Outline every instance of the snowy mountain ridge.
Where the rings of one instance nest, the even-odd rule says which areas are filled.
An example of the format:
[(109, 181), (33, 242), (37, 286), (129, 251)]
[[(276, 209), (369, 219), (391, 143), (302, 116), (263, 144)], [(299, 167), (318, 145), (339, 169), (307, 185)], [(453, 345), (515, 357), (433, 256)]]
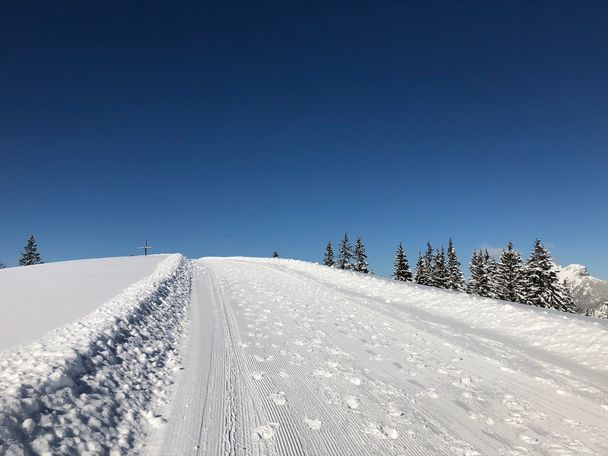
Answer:
[(574, 301), (580, 312), (584, 314), (587, 310), (596, 308), (608, 301), (608, 282), (592, 276), (589, 273), (586, 266), (578, 264), (572, 264), (565, 267), (559, 267), (558, 274), (560, 280), (565, 281), (571, 286)]

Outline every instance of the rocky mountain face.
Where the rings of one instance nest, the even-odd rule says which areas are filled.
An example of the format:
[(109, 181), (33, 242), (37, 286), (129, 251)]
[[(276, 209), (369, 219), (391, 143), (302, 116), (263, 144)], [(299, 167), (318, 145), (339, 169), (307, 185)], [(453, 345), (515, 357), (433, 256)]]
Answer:
[(567, 282), (572, 289), (573, 299), (579, 310), (582, 313), (600, 318), (608, 318), (608, 282), (589, 275), (586, 267), (579, 264), (572, 264), (565, 267), (560, 267), (558, 273), (560, 279)]

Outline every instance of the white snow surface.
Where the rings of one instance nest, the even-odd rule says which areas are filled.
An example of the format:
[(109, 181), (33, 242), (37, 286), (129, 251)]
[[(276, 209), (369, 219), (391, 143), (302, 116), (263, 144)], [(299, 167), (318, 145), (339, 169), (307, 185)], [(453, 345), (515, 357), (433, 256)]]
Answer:
[(149, 431), (163, 422), (159, 410), (164, 403), (175, 370), (179, 368), (179, 347), (182, 334), (188, 322), (188, 309), (190, 294), (190, 263), (181, 254), (157, 258), (161, 261), (154, 273), (130, 286), (116, 297), (101, 305), (92, 313), (74, 322), (55, 330), (38, 340), (0, 353), (0, 454), (37, 454), (44, 455), (67, 454), (123, 454), (138, 451)]
[(48, 332), (59, 327), (72, 322), (94, 311), (99, 305), (112, 298), (133, 283), (151, 274), (166, 255), (153, 255), (149, 256), (124, 257), (70, 261), (4, 269), (0, 269), (0, 350), (40, 338)]
[(438, 455), (608, 454), (608, 322), (386, 280), (297, 261), (241, 258), (206, 258), (195, 262), (191, 310), (191, 331), (184, 348), (184, 370), (177, 374), (175, 394), (163, 416), (168, 420), (148, 442), (144, 452), (154, 455)]
[(554, 455), (608, 455), (608, 321), (482, 298), (374, 277), (293, 260), (238, 258), (206, 258), (190, 262), (179, 255), (166, 258), (153, 275), (137, 283), (92, 314), (33, 343), (0, 354), (0, 454), (274, 455)]

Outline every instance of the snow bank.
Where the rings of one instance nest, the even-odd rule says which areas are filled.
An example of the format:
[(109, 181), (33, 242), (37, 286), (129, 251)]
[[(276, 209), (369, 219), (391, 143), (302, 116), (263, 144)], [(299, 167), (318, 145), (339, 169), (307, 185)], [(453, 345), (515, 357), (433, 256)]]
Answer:
[(0, 454), (123, 454), (140, 448), (147, 431), (163, 421), (158, 412), (166, 400), (167, 391), (179, 362), (178, 349), (182, 333), (189, 320), (188, 313), (190, 289), (190, 262), (181, 255), (171, 255), (162, 261), (152, 275), (132, 285), (119, 295), (80, 320), (56, 330), (39, 340), (10, 351), (0, 352)]
[(359, 293), (362, 297), (380, 298), (390, 307), (400, 310), (419, 311), (429, 315), (434, 315), (453, 320), (464, 332), (468, 328), (491, 331), (492, 336), (503, 336), (510, 343), (532, 350), (537, 350), (559, 356), (570, 362), (599, 371), (608, 371), (606, 360), (606, 352), (608, 345), (608, 321), (600, 321), (583, 316), (565, 313), (550, 309), (544, 309), (522, 304), (497, 300), (409, 283), (398, 282), (388, 279), (330, 268), (316, 264), (296, 260), (272, 259), (259, 259), (258, 261), (280, 265), (305, 274), (321, 283), (330, 285), (336, 289)]
[(122, 257), (69, 261), (11, 268), (0, 270), (0, 351), (43, 337), (47, 332), (82, 318), (97, 309), (100, 305), (116, 296), (130, 285), (152, 274), (161, 261), (166, 259), (168, 255), (151, 255), (147, 256)]

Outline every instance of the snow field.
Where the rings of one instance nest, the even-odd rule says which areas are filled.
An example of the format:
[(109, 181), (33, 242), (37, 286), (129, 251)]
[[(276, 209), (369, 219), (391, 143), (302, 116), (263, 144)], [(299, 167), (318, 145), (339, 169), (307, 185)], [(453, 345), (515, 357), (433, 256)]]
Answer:
[(100, 305), (113, 298), (130, 285), (152, 274), (158, 266), (168, 255), (151, 255), (147, 256), (106, 258), (69, 261), (10, 268), (0, 270), (0, 346), (0, 350), (13, 349), (16, 345), (30, 342), (43, 336), (50, 331), (75, 321), (96, 310)]
[[(606, 336), (606, 326), (571, 314), (567, 318), (539, 309), (513, 307), (511, 316), (505, 303), (374, 278), (295, 261), (245, 258), (219, 259), (207, 258), (195, 263), (201, 274), (194, 282), (192, 298), (192, 329), (174, 400), (168, 412), (161, 442), (147, 448), (149, 454), (244, 455), (441, 455), (608, 454), (608, 377), (604, 369), (608, 354), (597, 347)], [(591, 348), (582, 343), (565, 350), (547, 331), (557, 332), (567, 339), (589, 337)]]
[(392, 308), (397, 312), (401, 310), (413, 311), (420, 310), (426, 315), (438, 316), (476, 330), (486, 331), (490, 337), (502, 336), (505, 341), (549, 354), (555, 354), (563, 357), (563, 361), (578, 364), (594, 370), (608, 371), (607, 355), (608, 339), (608, 321), (590, 321), (588, 317), (577, 315), (573, 316), (553, 309), (543, 309), (528, 305), (503, 301), (428, 287), (409, 283), (405, 285), (391, 280), (342, 271), (330, 268), (321, 268), (316, 264), (293, 260), (284, 260), (280, 266), (305, 275), (317, 281), (360, 296), (383, 301), (383, 307)]
[(190, 279), (190, 262), (181, 255), (170, 255), (163, 260), (152, 275), (137, 282), (84, 318), (56, 330), (39, 340), (19, 347), (12, 351), (0, 352), (0, 454), (35, 454), (44, 455), (67, 454), (123, 454), (135, 452), (143, 446), (147, 433), (163, 423), (160, 411), (166, 402), (174, 374), (179, 367), (181, 338), (189, 321)]

